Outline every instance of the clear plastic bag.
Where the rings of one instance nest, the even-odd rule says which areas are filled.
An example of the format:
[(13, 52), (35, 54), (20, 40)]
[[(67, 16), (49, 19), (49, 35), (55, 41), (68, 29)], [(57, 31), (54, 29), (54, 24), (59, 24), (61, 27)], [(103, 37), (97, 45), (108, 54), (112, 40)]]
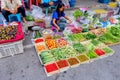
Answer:
[(39, 6), (32, 5), (32, 9), (31, 14), (35, 19), (42, 18), (46, 17), (44, 16), (46, 15), (42, 12), (42, 8), (38, 7)]

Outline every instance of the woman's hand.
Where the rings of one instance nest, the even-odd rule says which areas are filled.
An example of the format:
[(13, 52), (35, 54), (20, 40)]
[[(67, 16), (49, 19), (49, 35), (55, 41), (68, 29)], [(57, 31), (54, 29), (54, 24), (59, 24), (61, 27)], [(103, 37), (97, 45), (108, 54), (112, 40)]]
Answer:
[(10, 10), (10, 13), (15, 14), (16, 14), (16, 11), (14, 10)]
[(59, 26), (58, 28), (57, 26), (57, 32), (61, 31), (60, 30)]
[(69, 23), (72, 23), (72, 21), (69, 17), (65, 16), (63, 17), (69, 21)]
[(72, 23), (72, 20), (69, 20), (69, 24)]

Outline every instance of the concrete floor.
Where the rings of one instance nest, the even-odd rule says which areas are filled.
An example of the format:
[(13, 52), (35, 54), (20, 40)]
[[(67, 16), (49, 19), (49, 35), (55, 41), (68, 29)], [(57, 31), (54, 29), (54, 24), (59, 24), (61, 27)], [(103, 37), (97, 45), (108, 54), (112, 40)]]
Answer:
[[(80, 65), (79, 67), (73, 68), (70, 69), (65, 72), (56, 75), (50, 76), (52, 77), (47, 77), (43, 69), (43, 67), (39, 61), (38, 57), (35, 50), (33, 46), (31, 46), (32, 44), (30, 36), (26, 36), (24, 41), (23, 43), (25, 47), (24, 49), (24, 53), (22, 54), (16, 55), (12, 57), (9, 57), (0, 59), (0, 80), (120, 80), (120, 62), (120, 57), (119, 53), (120, 45), (117, 45), (110, 47), (116, 51), (114, 55), (103, 59), (98, 60), (92, 63)], [(77, 0), (77, 6), (82, 5), (88, 5), (90, 2), (91, 6), (94, 2), (94, 4), (98, 4), (97, 1), (93, 0), (87, 0), (81, 1), (83, 0)]]

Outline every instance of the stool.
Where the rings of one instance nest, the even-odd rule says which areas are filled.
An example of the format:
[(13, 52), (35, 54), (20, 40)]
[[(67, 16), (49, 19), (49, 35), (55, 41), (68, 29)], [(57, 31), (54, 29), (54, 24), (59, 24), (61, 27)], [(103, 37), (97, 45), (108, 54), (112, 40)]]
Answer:
[[(33, 3), (33, 0), (29, 0), (29, 5), (31, 11), (31, 7)], [(36, 3), (34, 4), (38, 6), (38, 0), (35, 0)]]
[(15, 14), (11, 14), (8, 16), (9, 22), (18, 21), (19, 22), (23, 21), (21, 19), (21, 14), (19, 13)]

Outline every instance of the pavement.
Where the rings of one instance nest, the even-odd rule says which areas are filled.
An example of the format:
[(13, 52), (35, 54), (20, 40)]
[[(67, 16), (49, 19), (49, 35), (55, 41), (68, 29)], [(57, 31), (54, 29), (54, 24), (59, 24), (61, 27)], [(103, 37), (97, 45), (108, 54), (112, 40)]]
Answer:
[[(115, 49), (115, 54), (106, 58), (98, 60), (94, 62), (87, 64), (83, 64), (78, 67), (74, 68), (71, 68), (68, 70), (59, 74), (54, 75), (49, 77), (47, 77), (37, 55), (34, 46), (32, 44), (31, 38), (31, 34), (26, 36), (25, 35), (25, 40), (23, 41), (24, 49), (24, 53), (17, 55), (15, 55), (12, 57), (1, 58), (0, 61), (0, 80), (120, 80), (120, 56), (119, 54), (120, 44), (112, 46), (111, 47), (114, 51)], [(100, 4), (95, 0), (77, 0), (77, 6), (85, 6), (95, 4)], [(71, 14), (70, 11), (69, 14)]]

